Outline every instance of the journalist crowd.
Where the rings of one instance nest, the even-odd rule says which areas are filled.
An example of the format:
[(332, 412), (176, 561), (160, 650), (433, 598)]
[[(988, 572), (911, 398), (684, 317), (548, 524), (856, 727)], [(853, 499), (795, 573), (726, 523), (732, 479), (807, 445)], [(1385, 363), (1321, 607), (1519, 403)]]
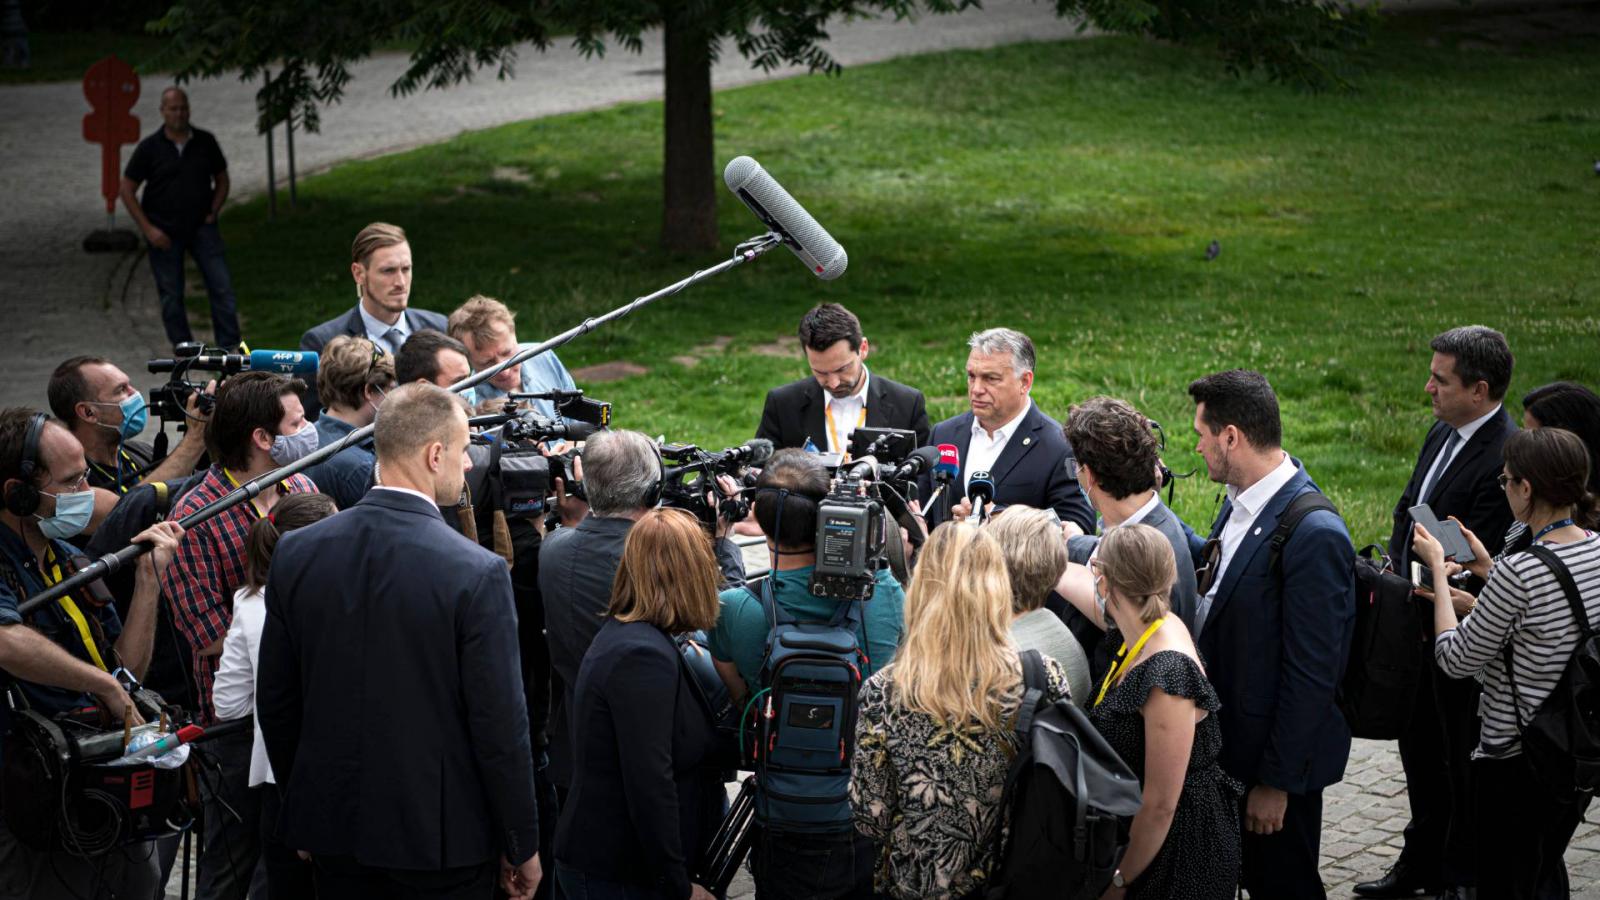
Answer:
[[(1590, 683), (1600, 668), (1590, 623), (1600, 621), (1600, 396), (1578, 383), (1549, 383), (1508, 402), (1514, 354), (1499, 331), (1463, 324), (1431, 336), (1428, 369), (1404, 374), (1431, 398), (1434, 420), (1396, 497), (1388, 543), (1358, 552), (1321, 474), (1298, 459), (1267, 375), (1239, 368), (1197, 373), (1186, 389), (1202, 473), (1226, 495), (1213, 522), (1186, 523), (1163, 499), (1165, 433), (1129, 400), (1097, 395), (1049, 411), (1033, 400), (1034, 379), (1050, 371), (1022, 331), (990, 326), (966, 340), (967, 411), (930, 423), (923, 392), (871, 370), (863, 324), (841, 304), (818, 304), (798, 322), (803, 377), (768, 391), (749, 444), (714, 453), (607, 426), (610, 408), (584, 397), (554, 350), (534, 354), (506, 304), (478, 295), (437, 313), (412, 306), (413, 250), (401, 227), (374, 222), (352, 241), (353, 308), (304, 332), (298, 375), (253, 364), (248, 353), (177, 348), (168, 384), (149, 395), (101, 355), (62, 360), (44, 389), (49, 408), (0, 410), (0, 732), (0, 898), (158, 898), (195, 860), (196, 898), (702, 898), (725, 895), (733, 872), (747, 863), (758, 900), (865, 898), (1312, 898), (1326, 896), (1319, 868), (1324, 791), (1343, 779), (1354, 736), (1398, 740), (1410, 809), (1401, 853), (1354, 890), (1359, 897), (1568, 897), (1564, 854), (1599, 782)], [(131, 543), (147, 548), (135, 561), (45, 603), (27, 601)], [(513, 360), (474, 388), (447, 388)]]

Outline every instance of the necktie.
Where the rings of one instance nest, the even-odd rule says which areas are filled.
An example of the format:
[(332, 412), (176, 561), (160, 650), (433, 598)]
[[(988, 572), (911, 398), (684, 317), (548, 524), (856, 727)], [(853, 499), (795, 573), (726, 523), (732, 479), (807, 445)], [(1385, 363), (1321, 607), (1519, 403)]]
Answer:
[(1420, 494), (1417, 499), (1416, 503), (1425, 503), (1444, 472), (1450, 463), (1452, 454), (1460, 443), (1461, 439), (1458, 431), (1452, 428), (1446, 443), (1438, 456), (1438, 461), (1426, 481)]
[(405, 336), (398, 327), (392, 327), (383, 335), (383, 340), (388, 345), (390, 354), (398, 354), (405, 340)]

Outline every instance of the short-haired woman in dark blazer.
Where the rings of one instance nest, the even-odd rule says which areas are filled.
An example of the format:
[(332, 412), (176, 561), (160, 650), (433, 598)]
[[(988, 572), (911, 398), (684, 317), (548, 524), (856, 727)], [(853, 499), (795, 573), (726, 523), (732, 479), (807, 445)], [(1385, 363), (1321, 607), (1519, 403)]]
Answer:
[(722, 785), (715, 766), (715, 736), (708, 711), (698, 697), (672, 636), (713, 627), (718, 613), (719, 572), (711, 543), (692, 516), (678, 509), (656, 509), (645, 514), (630, 530), (615, 580), (607, 619), (581, 662), (573, 693), (574, 780), (561, 815), (554, 846), (559, 887), (569, 900), (631, 900), (649, 898), (711, 900), (708, 891), (691, 881), (691, 869), (715, 831), (723, 804)]

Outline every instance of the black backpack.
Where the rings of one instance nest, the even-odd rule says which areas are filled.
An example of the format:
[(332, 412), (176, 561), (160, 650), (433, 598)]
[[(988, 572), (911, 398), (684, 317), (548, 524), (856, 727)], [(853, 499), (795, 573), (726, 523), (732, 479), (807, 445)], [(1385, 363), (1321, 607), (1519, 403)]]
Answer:
[(1580, 592), (1570, 572), (1552, 549), (1536, 542), (1527, 551), (1545, 563), (1553, 571), (1565, 594), (1581, 636), (1578, 645), (1551, 694), (1536, 708), (1526, 726), (1522, 726), (1521, 701), (1517, 690), (1510, 640), (1503, 648), (1503, 661), (1513, 696), (1513, 710), (1517, 718), (1524, 757), (1544, 784), (1564, 793), (1574, 791), (1592, 793), (1600, 788), (1600, 639), (1588, 619)]
[(1093, 726), (1083, 712), (1067, 700), (1047, 701), (1047, 675), (1038, 651), (1021, 653), (1025, 691), (1014, 728), (1020, 742), (1007, 779), (993, 836), (995, 868), (985, 895), (988, 900), (1095, 900), (1108, 888), (1127, 846), (1127, 823), (1142, 805), (1142, 788), (1136, 776)]
[[(1414, 693), (1432, 660), (1429, 615), (1407, 579), (1387, 570), (1387, 561), (1378, 545), (1367, 545), (1354, 558), (1355, 620), (1350, 653), (1336, 693), (1336, 701), (1354, 737), (1378, 740), (1398, 740), (1410, 720)], [(1336, 507), (1321, 493), (1308, 490), (1294, 498), (1281, 516), (1270, 542), (1270, 564), (1274, 573), (1281, 571), (1281, 555), (1296, 526), (1310, 513), (1324, 509), (1337, 513)]]

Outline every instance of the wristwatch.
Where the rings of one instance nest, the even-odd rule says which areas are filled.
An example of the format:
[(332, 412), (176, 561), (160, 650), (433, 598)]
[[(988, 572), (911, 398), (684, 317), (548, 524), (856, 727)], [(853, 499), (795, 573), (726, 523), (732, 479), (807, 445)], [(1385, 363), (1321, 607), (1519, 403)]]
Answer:
[(1118, 888), (1127, 888), (1127, 883), (1120, 869), (1115, 869), (1112, 879), (1112, 886)]

